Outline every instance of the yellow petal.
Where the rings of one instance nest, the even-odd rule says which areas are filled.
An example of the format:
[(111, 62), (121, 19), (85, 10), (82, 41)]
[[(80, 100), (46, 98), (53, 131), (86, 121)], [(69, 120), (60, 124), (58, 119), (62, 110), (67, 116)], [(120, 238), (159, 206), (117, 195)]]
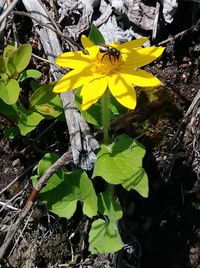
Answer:
[(135, 50), (131, 50), (133, 51), (130, 53), (126, 59), (125, 60), (122, 53), (122, 56), (125, 61), (124, 64), (126, 66), (130, 66), (133, 68), (138, 68), (142, 66), (146, 65), (153, 61), (160, 56), (163, 52), (165, 48), (152, 46), (152, 47), (143, 48)]
[(94, 44), (87, 36), (83, 35), (81, 37), (81, 42), (84, 48), (87, 50), (87, 48), (94, 46)]
[(81, 96), (83, 97), (82, 106), (82, 110), (85, 110), (89, 108), (92, 104), (96, 103), (106, 90), (108, 82), (107, 81), (107, 77), (103, 77), (96, 79), (84, 85), (81, 91)]
[(136, 105), (136, 94), (134, 88), (129, 84), (126, 81), (120, 74), (115, 74), (111, 76), (108, 85), (110, 90), (112, 94), (117, 100), (120, 103), (124, 106), (130, 109), (135, 109)]
[(148, 39), (147, 37), (144, 37), (134, 40), (115, 46), (118, 50), (120, 50), (121, 53), (125, 53), (129, 52), (134, 49), (141, 47)]
[(150, 73), (147, 72), (143, 70), (139, 70), (135, 71), (128, 68), (127, 69), (123, 68), (121, 71), (121, 75), (127, 83), (134, 85), (136, 85), (142, 87), (156, 87), (162, 85), (161, 81)]
[(80, 51), (75, 51), (73, 52), (67, 52), (60, 55), (56, 58), (56, 64), (62, 67), (74, 69), (82, 69), (86, 67), (91, 64), (91, 59), (89, 55), (82, 54), (84, 53)]
[(95, 58), (97, 54), (99, 51), (99, 47), (94, 44), (89, 38), (84, 35), (82, 35), (81, 38), (81, 42), (83, 46), (88, 52), (92, 57), (93, 58)]
[(90, 69), (88, 68), (89, 69), (84, 69), (80, 71), (76, 70), (74, 70), (68, 73), (61, 78), (53, 89), (54, 90), (52, 91), (57, 93), (69, 91), (69, 90), (77, 88), (85, 84), (94, 79), (94, 77), (91, 73)]

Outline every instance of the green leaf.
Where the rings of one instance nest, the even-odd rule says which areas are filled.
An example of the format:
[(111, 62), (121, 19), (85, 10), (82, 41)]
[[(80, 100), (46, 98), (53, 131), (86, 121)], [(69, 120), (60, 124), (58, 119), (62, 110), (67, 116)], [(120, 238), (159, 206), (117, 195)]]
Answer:
[(200, 210), (200, 203), (198, 203), (192, 202), (192, 207), (197, 210)]
[(32, 95), (30, 101), (31, 105), (40, 113), (46, 116), (44, 117), (48, 119), (52, 118), (55, 118), (59, 116), (63, 113), (63, 108), (61, 100), (59, 95), (52, 92), (53, 86), (54, 88), (55, 83), (51, 83), (49, 84), (43, 85), (38, 88)]
[(20, 113), (18, 125), (19, 129), (20, 129), (21, 135), (25, 136), (26, 135), (37, 127), (37, 126), (44, 118), (41, 114), (37, 113), (34, 109), (27, 110), (23, 109), (25, 110), (21, 110)]
[(2, 56), (1, 58), (0, 56), (0, 74), (1, 76), (6, 73), (6, 70), (5, 61)]
[(29, 83), (32, 90), (35, 91), (41, 87), (41, 84), (38, 82), (34, 80), (31, 80), (30, 83)]
[(0, 98), (0, 113), (10, 120), (10, 121), (15, 122), (17, 122), (19, 117), (18, 112), (17, 106), (16, 104), (12, 105), (9, 105), (4, 102)]
[(7, 63), (8, 59), (11, 57), (13, 52), (17, 50), (16, 49), (15, 47), (11, 45), (7, 45), (4, 49), (3, 53), (3, 57), (6, 63)]
[(83, 116), (87, 122), (94, 125), (99, 128), (100, 128), (102, 124), (101, 123), (102, 118), (101, 113), (101, 106), (99, 102), (98, 102), (94, 104), (88, 109), (83, 111), (81, 108), (82, 99), (80, 95), (80, 91), (82, 90), (77, 90), (75, 96), (76, 103), (77, 107), (81, 112)]
[(32, 95), (30, 99), (30, 102), (32, 106), (36, 105), (40, 105), (45, 104), (57, 96), (56, 95), (52, 90), (53, 88), (56, 83), (54, 81), (53, 83), (45, 84), (38, 88)]
[(0, 98), (6, 103), (8, 102), (9, 104), (9, 93), (7, 89), (7, 84), (2, 80), (0, 80)]
[[(61, 217), (65, 217), (68, 219), (72, 217), (76, 209), (77, 203), (80, 200), (83, 204), (83, 212), (89, 217), (94, 217), (97, 213), (97, 199), (92, 183), (89, 179), (87, 175), (84, 171), (77, 169), (71, 172), (67, 172), (63, 169), (61, 169), (57, 172), (51, 176), (46, 185), (41, 191), (39, 195), (40, 200), (46, 203), (47, 206), (50, 211)], [(46, 154), (40, 162), (38, 168), (38, 177), (42, 175), (56, 160), (55, 154)], [(34, 176), (34, 182), (36, 179)]]
[(55, 111), (53, 107), (49, 104), (48, 103), (46, 104), (40, 105), (36, 105), (35, 108), (38, 112), (44, 115), (49, 115), (49, 116), (54, 113), (55, 113)]
[(108, 146), (102, 145), (100, 151), (97, 156), (97, 160), (94, 169), (93, 173), (93, 177), (100, 176), (110, 184), (122, 184), (125, 189), (129, 190), (134, 189), (140, 194), (144, 197), (148, 197), (148, 179), (146, 173), (142, 167), (142, 163), (145, 152), (144, 148), (138, 141), (134, 140), (126, 135), (120, 135), (113, 144)]
[(63, 108), (61, 100), (59, 95), (56, 96), (56, 97), (51, 100), (47, 103), (39, 105), (35, 105), (35, 109), (42, 114), (45, 115), (45, 118), (48, 119), (56, 118), (60, 116), (63, 112)]
[(7, 45), (4, 49), (3, 53), (3, 57), (6, 69), (6, 72), (8, 76), (11, 76), (11, 74), (8, 68), (8, 64), (7, 66), (9, 59), (10, 58), (11, 58), (14, 51), (16, 51), (16, 48), (15, 47), (11, 45)]
[(109, 218), (110, 222), (115, 223), (120, 219), (122, 218), (123, 214), (122, 208), (120, 206), (113, 197), (113, 186), (109, 185), (111, 186), (108, 186), (108, 190), (98, 195), (98, 211), (100, 214), (107, 215)]
[[(44, 155), (43, 158), (39, 161), (37, 169), (38, 175), (40, 178), (44, 173), (45, 171), (55, 163), (58, 159), (59, 158), (57, 154), (55, 153), (48, 153)], [(63, 172), (63, 169), (61, 168), (54, 174), (57, 174), (58, 177), (61, 177)], [(45, 188), (46, 190), (45, 186), (41, 191), (41, 192), (45, 192), (46, 191)], [(47, 188), (52, 188), (50, 187), (49, 187)]]
[(92, 23), (91, 29), (89, 34), (89, 38), (94, 44), (98, 45), (105, 44), (105, 40), (104, 40), (103, 36), (97, 27), (93, 24)]
[(148, 181), (148, 177), (144, 169), (142, 168), (138, 168), (138, 172), (134, 173), (133, 177), (129, 180), (127, 180), (124, 182), (122, 184), (123, 187), (128, 190), (134, 189), (135, 190), (141, 195), (146, 198), (148, 197), (149, 192)]
[(103, 192), (98, 195), (98, 212), (102, 215), (108, 216), (108, 221), (100, 220), (93, 222), (89, 235), (89, 244), (90, 242), (89, 250), (93, 253), (103, 253), (114, 252), (122, 248), (124, 245), (121, 239), (118, 228), (118, 220), (122, 218), (123, 214), (122, 210), (120, 206), (114, 198), (113, 186), (109, 185), (107, 191)]
[[(76, 91), (75, 98), (77, 107), (81, 112), (87, 122), (94, 125), (99, 128), (103, 127), (102, 126), (101, 106), (101, 102), (99, 101), (92, 105), (89, 109), (82, 111), (81, 107), (82, 99), (80, 95), (81, 89), (79, 89)], [(128, 111), (129, 110), (117, 102), (115, 98), (110, 94), (110, 108), (109, 106), (110, 114), (110, 119), (113, 120), (117, 118)]]
[(20, 134), (19, 128), (16, 126), (12, 126), (14, 127), (7, 128), (4, 132), (4, 137), (8, 139), (13, 139)]
[(20, 91), (21, 90), (19, 84), (16, 80), (12, 79), (10, 79), (7, 84), (4, 81), (0, 80), (0, 98), (7, 104), (11, 105), (16, 103), (18, 99)]
[(101, 219), (98, 219), (92, 223), (91, 229), (89, 235), (89, 249), (92, 254), (99, 253), (112, 253), (117, 251), (121, 249), (124, 245), (119, 234), (118, 228), (116, 223), (107, 222)]
[(37, 79), (41, 77), (42, 73), (40, 71), (32, 69), (28, 69), (30, 70), (26, 70), (20, 73), (20, 75), (18, 81), (21, 82), (29, 78), (32, 78)]
[(128, 112), (128, 109), (120, 104), (110, 93), (110, 108), (109, 106), (110, 112), (110, 120), (114, 120), (118, 118), (121, 115)]
[(15, 73), (19, 74), (20, 73), (27, 67), (30, 61), (32, 53), (32, 48), (30, 44), (24, 44), (22, 45), (10, 55), (9, 54), (9, 58), (7, 64), (8, 69), (11, 74), (11, 75)]

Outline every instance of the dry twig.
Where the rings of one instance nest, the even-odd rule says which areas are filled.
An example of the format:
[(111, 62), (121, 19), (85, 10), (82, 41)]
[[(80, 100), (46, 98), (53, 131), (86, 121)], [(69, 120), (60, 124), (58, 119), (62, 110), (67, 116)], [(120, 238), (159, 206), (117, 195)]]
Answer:
[(174, 36), (162, 41), (157, 44), (159, 46), (163, 45), (176, 39), (183, 36), (184, 35), (192, 31), (200, 31), (200, 19), (199, 19), (196, 24), (185, 30), (179, 33)]
[(30, 211), (36, 201), (38, 197), (39, 191), (44, 187), (48, 180), (53, 174), (59, 170), (59, 168), (70, 163), (72, 160), (72, 155), (71, 150), (69, 150), (61, 156), (50, 168), (46, 170), (42, 177), (40, 179), (27, 200), (25, 205), (19, 214), (18, 218), (15, 223), (11, 226), (9, 231), (8, 232), (0, 249), (0, 260), (2, 259), (5, 253), (16, 233), (19, 228), (20, 225)]
[(5, 11), (0, 17), (0, 26), (1, 24), (4, 20), (15, 7), (16, 5), (19, 1), (20, 0), (14, 0)]

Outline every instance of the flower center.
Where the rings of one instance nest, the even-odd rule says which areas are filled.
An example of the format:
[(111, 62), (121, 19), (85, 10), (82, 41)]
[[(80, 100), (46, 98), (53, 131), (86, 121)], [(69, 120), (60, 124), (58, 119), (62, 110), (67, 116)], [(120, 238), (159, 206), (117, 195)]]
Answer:
[(113, 54), (108, 51), (109, 52), (99, 52), (94, 60), (93, 71), (96, 73), (101, 73), (107, 75), (109, 75), (115, 72), (120, 69), (120, 68), (123, 63), (123, 59), (122, 61), (121, 55), (117, 55)]

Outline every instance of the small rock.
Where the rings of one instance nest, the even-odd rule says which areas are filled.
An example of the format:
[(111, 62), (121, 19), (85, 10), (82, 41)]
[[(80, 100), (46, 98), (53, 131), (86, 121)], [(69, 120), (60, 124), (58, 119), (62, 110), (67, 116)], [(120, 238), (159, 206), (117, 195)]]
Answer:
[(20, 164), (20, 159), (19, 158), (15, 160), (12, 162), (12, 165), (13, 167), (21, 165)]
[(5, 168), (4, 173), (5, 174), (7, 174), (9, 170), (9, 168)]

